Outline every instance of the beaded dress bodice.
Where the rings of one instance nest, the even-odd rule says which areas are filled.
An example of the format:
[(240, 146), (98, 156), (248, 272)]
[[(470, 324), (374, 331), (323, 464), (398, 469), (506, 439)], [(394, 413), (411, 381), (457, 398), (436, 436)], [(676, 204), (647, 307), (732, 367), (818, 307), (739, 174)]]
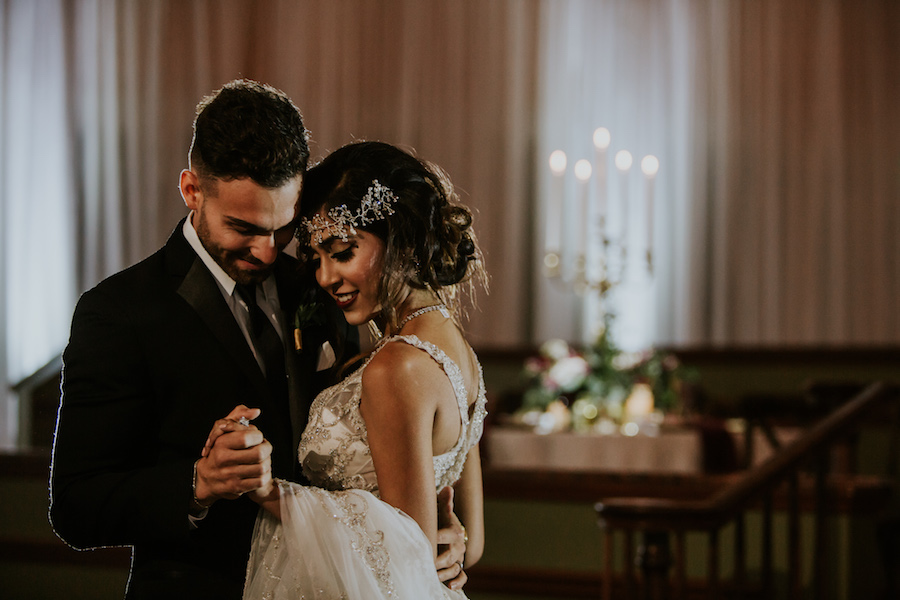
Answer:
[(455, 362), (436, 346), (413, 335), (386, 338), (359, 369), (339, 383), (321, 392), (311, 405), (309, 422), (303, 434), (299, 448), (299, 458), (304, 474), (313, 485), (329, 490), (362, 489), (378, 495), (378, 486), (367, 438), (366, 426), (360, 412), (360, 404), (363, 372), (370, 361), (388, 343), (406, 343), (428, 353), (442, 368), (451, 384), (455, 394), (462, 424), (460, 437), (452, 449), (433, 458), (437, 491), (458, 481), (468, 452), (478, 442), (482, 434), (486, 413), (486, 399), (482, 371), (479, 363), (477, 398), (470, 418), (467, 392), (461, 370)]

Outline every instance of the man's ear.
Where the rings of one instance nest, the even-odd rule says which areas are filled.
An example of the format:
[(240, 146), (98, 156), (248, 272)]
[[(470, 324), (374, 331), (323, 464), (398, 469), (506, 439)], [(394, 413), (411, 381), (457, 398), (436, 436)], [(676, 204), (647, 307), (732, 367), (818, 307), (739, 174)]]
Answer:
[(183, 199), (187, 207), (191, 210), (199, 210), (202, 203), (202, 194), (199, 179), (195, 173), (190, 170), (186, 169), (181, 171), (179, 188)]

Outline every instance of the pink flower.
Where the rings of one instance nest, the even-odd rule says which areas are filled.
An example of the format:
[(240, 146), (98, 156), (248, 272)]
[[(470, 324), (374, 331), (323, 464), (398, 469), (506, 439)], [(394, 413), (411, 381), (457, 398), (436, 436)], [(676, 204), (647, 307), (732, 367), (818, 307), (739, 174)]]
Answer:
[(673, 354), (668, 354), (663, 357), (662, 362), (663, 368), (667, 371), (675, 371), (679, 366), (679, 362), (677, 357)]
[(546, 359), (538, 357), (529, 357), (525, 363), (525, 368), (526, 372), (532, 375), (537, 375), (543, 372), (548, 367), (549, 363)]

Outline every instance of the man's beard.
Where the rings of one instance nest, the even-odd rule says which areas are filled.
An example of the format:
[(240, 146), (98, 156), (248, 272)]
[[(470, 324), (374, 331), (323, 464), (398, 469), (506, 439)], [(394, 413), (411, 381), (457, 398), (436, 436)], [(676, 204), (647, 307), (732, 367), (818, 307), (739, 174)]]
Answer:
[(201, 243), (216, 263), (238, 284), (254, 284), (262, 282), (270, 275), (273, 269), (273, 264), (263, 269), (250, 271), (239, 268), (235, 262), (240, 259), (256, 264), (263, 264), (253, 257), (249, 249), (238, 251), (226, 250), (211, 240), (209, 228), (201, 210), (197, 215), (196, 231)]

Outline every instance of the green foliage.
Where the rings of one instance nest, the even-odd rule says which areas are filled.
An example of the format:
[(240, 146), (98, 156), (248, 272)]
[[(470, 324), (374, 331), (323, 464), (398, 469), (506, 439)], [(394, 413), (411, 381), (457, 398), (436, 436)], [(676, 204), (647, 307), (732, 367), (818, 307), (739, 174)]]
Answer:
[(609, 413), (621, 413), (621, 408), (636, 383), (647, 383), (653, 392), (655, 407), (665, 412), (679, 409), (681, 384), (696, 377), (693, 372), (681, 366), (674, 355), (652, 349), (642, 353), (625, 353), (615, 344), (610, 334), (611, 317), (607, 316), (604, 328), (593, 343), (579, 352), (561, 340), (551, 340), (542, 345), (538, 356), (527, 359), (523, 373), (526, 385), (522, 405), (523, 410), (543, 410), (558, 398), (570, 406), (577, 400), (588, 400)]
[(310, 288), (305, 294), (294, 315), (294, 328), (300, 330), (315, 325), (320, 325), (325, 322), (324, 309), (321, 303), (317, 301), (316, 292), (315, 288)]

